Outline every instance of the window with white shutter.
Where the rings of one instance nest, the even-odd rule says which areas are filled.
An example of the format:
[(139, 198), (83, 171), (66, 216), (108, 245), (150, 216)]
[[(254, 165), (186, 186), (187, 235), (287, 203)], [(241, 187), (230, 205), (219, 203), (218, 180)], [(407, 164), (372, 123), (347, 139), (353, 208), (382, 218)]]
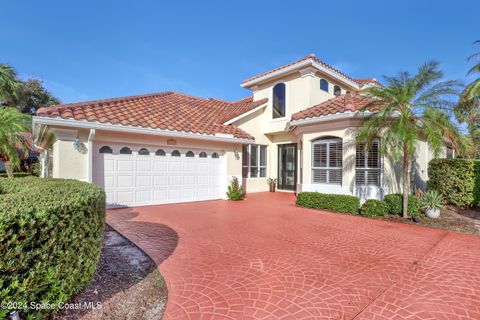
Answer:
[(343, 155), (342, 148), (342, 139), (329, 138), (327, 139), (321, 139), (317, 140), (312, 143), (312, 183), (333, 184), (341, 185), (342, 181), (342, 159)]
[(362, 186), (369, 185), (380, 186), (380, 177), (381, 167), (379, 149), (379, 141), (377, 140), (372, 143), (369, 147), (362, 143), (357, 144), (356, 149), (356, 171), (355, 178), (357, 186)]

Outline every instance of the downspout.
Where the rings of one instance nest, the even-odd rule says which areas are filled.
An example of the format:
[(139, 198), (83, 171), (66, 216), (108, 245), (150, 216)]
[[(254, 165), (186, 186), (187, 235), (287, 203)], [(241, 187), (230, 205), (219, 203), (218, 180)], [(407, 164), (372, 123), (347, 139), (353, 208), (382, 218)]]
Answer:
[(93, 141), (96, 131), (95, 129), (90, 129), (89, 135), (88, 138), (88, 153), (89, 151), (88, 160), (88, 177), (87, 182), (92, 183), (93, 181)]
[(35, 122), (32, 125), (32, 143), (34, 148), (41, 150), (42, 157), (41, 170), (40, 177), (43, 178), (47, 178), (48, 167), (47, 163), (48, 157), (48, 150), (36, 144), (36, 142), (34, 138), (35, 126), (36, 125)]

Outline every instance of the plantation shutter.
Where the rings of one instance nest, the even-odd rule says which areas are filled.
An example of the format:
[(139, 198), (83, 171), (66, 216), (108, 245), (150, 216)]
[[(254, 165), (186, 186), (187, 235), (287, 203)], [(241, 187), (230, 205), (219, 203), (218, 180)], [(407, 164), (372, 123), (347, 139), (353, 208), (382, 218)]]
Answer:
[(342, 140), (338, 139), (322, 139), (313, 142), (312, 165), (312, 183), (335, 184), (341, 184), (342, 180), (342, 159), (343, 155), (342, 148)]
[(356, 185), (369, 185), (380, 186), (380, 168), (379, 141), (375, 141), (369, 146), (371, 147), (366, 148), (366, 145), (362, 143), (357, 144), (356, 149), (356, 174), (355, 172)]

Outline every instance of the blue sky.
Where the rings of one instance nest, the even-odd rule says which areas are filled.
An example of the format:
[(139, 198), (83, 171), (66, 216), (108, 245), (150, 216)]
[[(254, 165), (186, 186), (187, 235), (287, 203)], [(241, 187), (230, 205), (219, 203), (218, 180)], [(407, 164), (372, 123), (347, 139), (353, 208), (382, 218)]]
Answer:
[(34, 76), (44, 80), (48, 88), (64, 102), (70, 102), (165, 91), (177, 91), (199, 96), (236, 100), (250, 94), (239, 86), (243, 79), (295, 60), (311, 53), (353, 77), (378, 77), (395, 74), (403, 70), (413, 71), (426, 60), (435, 59), (441, 61), (447, 78), (466, 81), (465, 74), (468, 69), (467, 56), (480, 50), (480, 46), (475, 46), (471, 43), (480, 38), (478, 23), (479, 1), (411, 1), (301, 1), (131, 1), (4, 1), (1, 6), (2, 14), (0, 21), (0, 62), (12, 64), (22, 77)]

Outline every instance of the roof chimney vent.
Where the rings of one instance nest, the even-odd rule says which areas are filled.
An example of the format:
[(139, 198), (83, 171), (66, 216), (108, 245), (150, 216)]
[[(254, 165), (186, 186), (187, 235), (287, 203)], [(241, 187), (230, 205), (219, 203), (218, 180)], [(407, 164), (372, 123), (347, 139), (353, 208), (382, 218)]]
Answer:
[(344, 97), (344, 105), (346, 110), (349, 111), (355, 111), (355, 107), (353, 101), (353, 97), (351, 93), (349, 92), (347, 92)]

